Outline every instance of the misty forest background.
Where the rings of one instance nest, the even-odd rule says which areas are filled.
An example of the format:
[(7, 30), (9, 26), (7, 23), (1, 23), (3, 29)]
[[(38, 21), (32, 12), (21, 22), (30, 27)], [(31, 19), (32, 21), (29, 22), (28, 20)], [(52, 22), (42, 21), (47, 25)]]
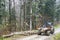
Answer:
[(46, 21), (51, 22), (55, 25), (55, 24), (59, 24), (60, 22), (60, 1), (52, 0), (0, 0), (0, 35), (6, 34), (10, 34), (12, 32), (18, 32), (22, 31), (35, 30), (39, 27), (43, 25)]

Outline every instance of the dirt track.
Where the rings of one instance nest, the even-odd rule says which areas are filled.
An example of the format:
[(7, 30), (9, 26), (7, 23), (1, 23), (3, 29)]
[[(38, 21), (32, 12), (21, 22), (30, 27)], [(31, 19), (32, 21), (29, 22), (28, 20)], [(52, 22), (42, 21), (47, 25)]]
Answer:
[[(40, 35), (35, 34), (37, 35), (33, 35), (23, 38), (17, 38), (14, 40), (51, 40), (51, 39), (53, 35), (48, 36)], [(54, 35), (60, 32), (60, 28), (56, 29), (55, 28), (55, 32)]]

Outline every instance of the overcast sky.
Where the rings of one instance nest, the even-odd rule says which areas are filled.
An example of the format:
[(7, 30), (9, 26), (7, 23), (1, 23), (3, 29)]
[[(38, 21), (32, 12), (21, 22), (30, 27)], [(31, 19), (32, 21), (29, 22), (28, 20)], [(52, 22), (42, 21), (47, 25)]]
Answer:
[(59, 2), (60, 0), (56, 0), (56, 2)]

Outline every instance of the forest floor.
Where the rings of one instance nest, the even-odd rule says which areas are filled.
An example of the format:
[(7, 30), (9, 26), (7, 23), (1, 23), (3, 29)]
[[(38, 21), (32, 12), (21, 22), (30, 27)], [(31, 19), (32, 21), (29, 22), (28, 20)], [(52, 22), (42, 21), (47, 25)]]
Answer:
[[(36, 34), (37, 30), (34, 30), (30, 32), (29, 30), (28, 33), (25, 31), (25, 34), (19, 34), (19, 32), (16, 32), (15, 35), (12, 36), (7, 38), (3, 38), (3, 40), (19, 40), (17, 39), (21, 40), (19, 39), (23, 40), (25, 39), (26, 40), (32, 40), (42, 39), (44, 37), (45, 39), (49, 38), (47, 39), (51, 38), (51, 36), (41, 36), (40, 34), (40, 36), (33, 33), (34, 31)], [(56, 25), (55, 28), (55, 34), (60, 32), (60, 25)], [(31, 33), (33, 34), (30, 34)], [(17, 34), (17, 35), (16, 36), (16, 34)], [(29, 39), (29, 38), (30, 38), (31, 39)], [(34, 38), (35, 39), (33, 39), (33, 38)], [(36, 38), (37, 38), (38, 39), (36, 39)]]

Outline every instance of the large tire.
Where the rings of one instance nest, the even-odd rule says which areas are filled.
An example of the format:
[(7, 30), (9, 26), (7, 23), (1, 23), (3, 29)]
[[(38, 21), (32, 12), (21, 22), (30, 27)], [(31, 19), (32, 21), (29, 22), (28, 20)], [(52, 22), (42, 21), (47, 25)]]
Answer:
[(54, 28), (51, 32), (51, 34), (54, 34)]
[(41, 30), (42, 29), (38, 30), (38, 35), (41, 35)]
[(41, 35), (41, 33), (38, 33), (38, 35)]
[(51, 31), (51, 34), (54, 34), (54, 31)]

